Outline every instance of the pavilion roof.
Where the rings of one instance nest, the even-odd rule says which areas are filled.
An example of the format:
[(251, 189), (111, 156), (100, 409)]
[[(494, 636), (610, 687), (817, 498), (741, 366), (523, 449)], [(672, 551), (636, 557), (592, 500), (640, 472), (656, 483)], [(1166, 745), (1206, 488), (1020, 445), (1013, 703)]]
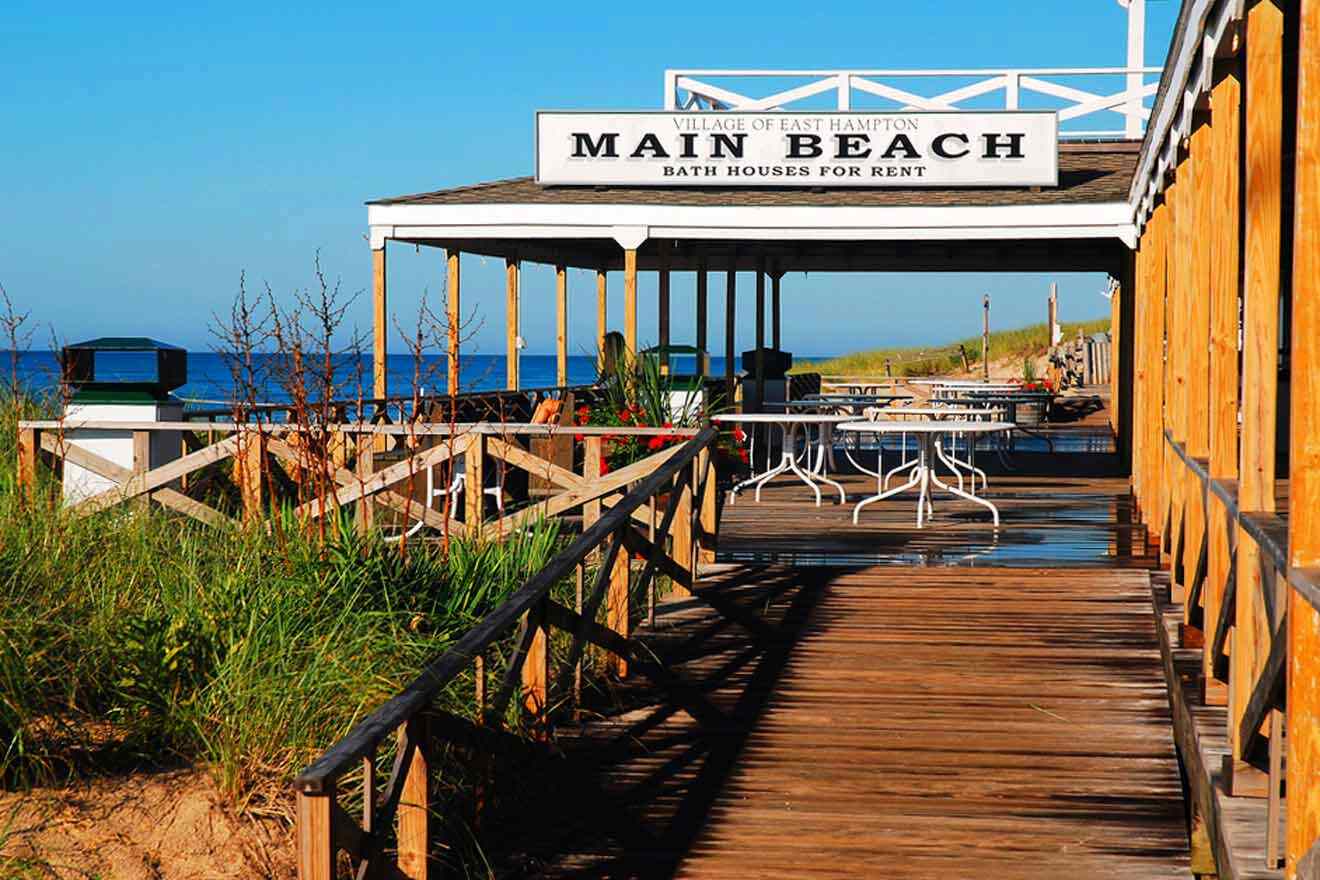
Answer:
[(736, 187), (540, 186), (530, 177), (512, 178), (414, 194), (371, 200), (370, 205), (471, 205), (494, 204), (542, 205), (651, 205), (692, 206), (929, 207), (1061, 205), (1126, 202), (1139, 156), (1140, 142), (1129, 141), (1060, 144), (1058, 187), (883, 187), (879, 188), (837, 187), (792, 188), (782, 187)]

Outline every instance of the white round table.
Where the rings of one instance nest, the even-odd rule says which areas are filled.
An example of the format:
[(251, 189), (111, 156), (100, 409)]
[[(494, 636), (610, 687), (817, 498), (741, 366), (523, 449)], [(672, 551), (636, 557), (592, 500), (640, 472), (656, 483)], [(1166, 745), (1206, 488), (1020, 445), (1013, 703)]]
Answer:
[[(992, 421), (994, 416), (1002, 407), (960, 404), (941, 406), (888, 407), (867, 409), (865, 414), (870, 420), (884, 419), (895, 420), (907, 425), (906, 419), (916, 417), (923, 420), (956, 418), (967, 420), (972, 417), (979, 417), (986, 421)], [(972, 475), (972, 494), (975, 494), (976, 476), (980, 477), (983, 488), (989, 487), (985, 471), (975, 466), (975, 455), (974, 442), (967, 443), (966, 460), (957, 458), (956, 439), (948, 450), (941, 449), (941, 458), (957, 468), (952, 469), (959, 482), (959, 488), (963, 489), (963, 477), (959, 468), (966, 468)], [(850, 463), (864, 473), (881, 478), (881, 490), (887, 488), (889, 480), (895, 475), (916, 467), (920, 459), (908, 460), (906, 431), (900, 431), (901, 462), (898, 466), (885, 473), (870, 470), (856, 461), (845, 443), (844, 452)], [(952, 431), (956, 435), (962, 432)]]
[(912, 473), (907, 482), (892, 489), (885, 489), (883, 478), (878, 478), (877, 494), (860, 501), (854, 509), (853, 520), (857, 524), (862, 507), (914, 488), (919, 490), (916, 519), (918, 529), (923, 526), (923, 520), (933, 516), (932, 485), (958, 497), (975, 502), (991, 511), (995, 528), (999, 526), (999, 515), (996, 507), (985, 499), (943, 482), (935, 471), (935, 462), (942, 462), (958, 475), (958, 467), (942, 450), (938, 437), (947, 434), (987, 434), (1011, 430), (1014, 426), (1010, 423), (1004, 422), (952, 419), (908, 422), (900, 421), (847, 422), (836, 426), (836, 430), (847, 433), (880, 435), (905, 432), (917, 435), (921, 440), (918, 457), (911, 468)]
[[(818, 483), (828, 484), (839, 490), (841, 503), (846, 503), (846, 495), (842, 486), (826, 476), (826, 464), (833, 459), (827, 445), (832, 443), (832, 428), (840, 424), (855, 421), (855, 416), (828, 414), (788, 413), (721, 414), (713, 417), (712, 421), (721, 424), (765, 425), (779, 427), (782, 437), (781, 461), (761, 474), (755, 474), (733, 487), (730, 498), (732, 504), (738, 492), (752, 485), (756, 487), (755, 499), (759, 501), (762, 488), (771, 478), (790, 471), (814, 491), (818, 507), (822, 498)], [(803, 437), (807, 451), (807, 469), (803, 469), (797, 461), (796, 442), (799, 434)], [(816, 459), (813, 465), (811, 458), (812, 440), (810, 428), (817, 427), (815, 442)]]

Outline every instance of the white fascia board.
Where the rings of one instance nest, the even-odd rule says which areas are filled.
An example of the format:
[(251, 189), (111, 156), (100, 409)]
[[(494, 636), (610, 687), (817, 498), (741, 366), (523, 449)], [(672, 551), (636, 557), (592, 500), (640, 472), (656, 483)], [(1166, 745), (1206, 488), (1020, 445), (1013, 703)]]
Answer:
[(1007, 238), (1066, 237), (1069, 229), (1088, 237), (1095, 228), (1132, 226), (1132, 208), (1128, 202), (1067, 205), (923, 207), (699, 206), (563, 204), (373, 205), (368, 208), (373, 237), (428, 238), (615, 238), (618, 227), (649, 227), (652, 237), (703, 238), (716, 229), (747, 238), (805, 238), (896, 239), (918, 230), (933, 237)]

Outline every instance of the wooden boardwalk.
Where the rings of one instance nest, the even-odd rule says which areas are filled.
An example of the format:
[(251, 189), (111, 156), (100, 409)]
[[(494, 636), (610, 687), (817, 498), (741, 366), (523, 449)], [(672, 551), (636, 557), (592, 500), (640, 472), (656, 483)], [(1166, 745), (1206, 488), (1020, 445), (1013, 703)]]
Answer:
[(1147, 574), (1133, 571), (974, 569), (736, 567), (719, 576), (691, 600), (663, 605), (647, 641), (690, 687), (678, 698), (633, 681), (610, 697), (617, 708), (575, 730), (560, 731), (556, 768), (527, 774), (525, 797), (496, 821), (500, 839), (526, 843), (499, 863), (505, 874), (637, 877), (1142, 878), (1187, 877), (1186, 826)]

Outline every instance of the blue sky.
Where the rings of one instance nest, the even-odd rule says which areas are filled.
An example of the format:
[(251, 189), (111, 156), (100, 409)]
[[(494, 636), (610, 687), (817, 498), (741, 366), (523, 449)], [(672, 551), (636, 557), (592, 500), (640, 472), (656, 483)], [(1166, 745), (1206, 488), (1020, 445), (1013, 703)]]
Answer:
[[(0, 33), (0, 99), (5, 122), (0, 144), (0, 281), (20, 306), (65, 340), (129, 332), (207, 348), (210, 315), (228, 308), (241, 272), (283, 295), (310, 283), (313, 255), (350, 291), (368, 288), (370, 261), (365, 238), (366, 199), (530, 173), (533, 112), (542, 108), (659, 109), (665, 67), (889, 67), (1120, 66), (1124, 63), (1126, 14), (1114, 0), (959, 0), (847, 7), (771, 2), (632, 8), (615, 3), (396, 3), (56, 4), (9, 1)], [(1005, 327), (1043, 320), (1049, 276), (915, 275), (797, 276), (784, 278), (785, 344), (800, 354), (832, 353), (890, 343), (935, 342), (979, 332), (981, 293), (991, 292), (995, 325)], [(502, 272), (496, 262), (467, 258), (463, 300), (486, 318), (473, 348), (496, 354), (502, 349)], [(443, 263), (438, 252), (394, 248), (390, 266), (391, 305), (401, 317), (413, 312), (422, 289), (440, 284)], [(524, 280), (524, 331), (531, 353), (552, 350), (552, 270), (529, 265)], [(1102, 275), (1058, 276), (1064, 319), (1103, 315)], [(571, 278), (570, 335), (574, 349), (589, 346), (594, 330), (593, 288), (586, 275)], [(1162, 64), (1178, 3), (1153, 1), (1148, 10), (1147, 63)], [(674, 281), (674, 339), (690, 340), (692, 281), (683, 275)], [(642, 337), (654, 335), (653, 288), (643, 282)], [(371, 307), (364, 295), (352, 312), (356, 323), (369, 328)], [(724, 318), (718, 306), (712, 313), (712, 339)]]

